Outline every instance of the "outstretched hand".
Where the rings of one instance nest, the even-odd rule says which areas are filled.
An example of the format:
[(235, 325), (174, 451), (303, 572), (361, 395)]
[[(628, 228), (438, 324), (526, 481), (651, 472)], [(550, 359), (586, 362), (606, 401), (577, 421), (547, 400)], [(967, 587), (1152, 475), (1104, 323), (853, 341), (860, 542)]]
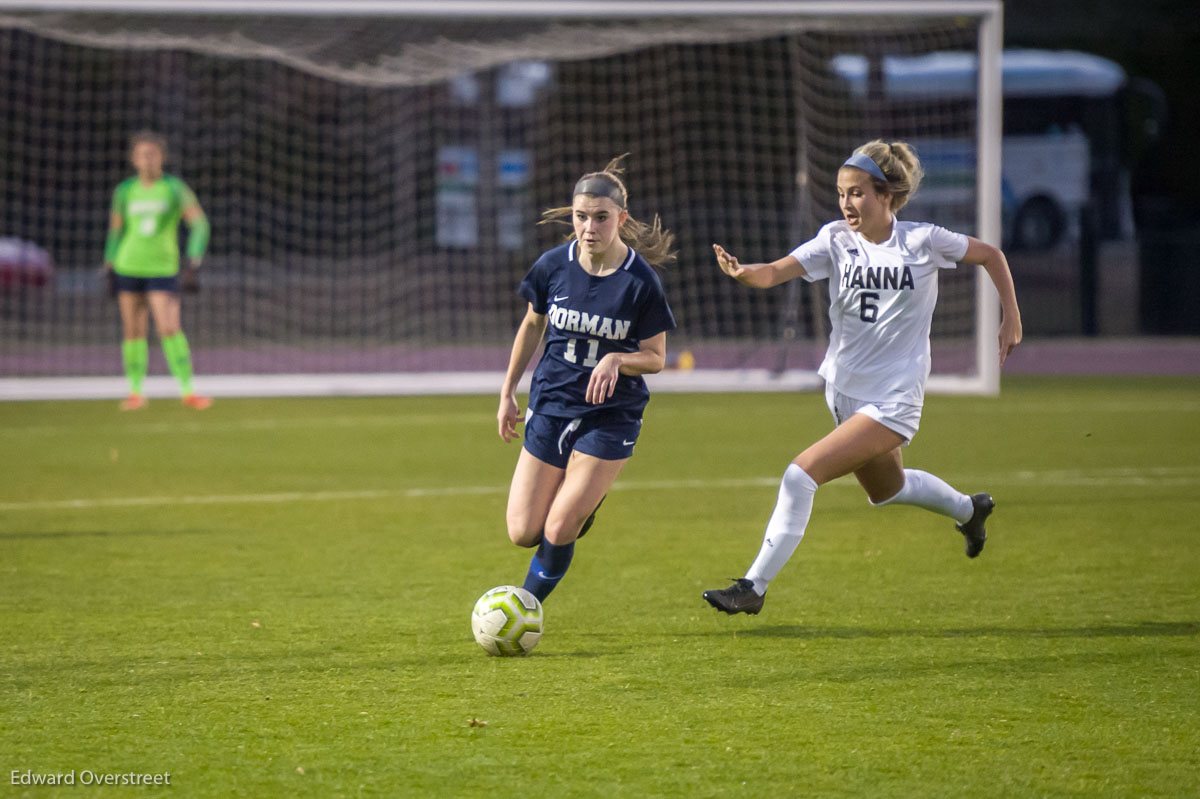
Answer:
[(737, 258), (727, 252), (719, 244), (712, 244), (719, 266), (725, 274), (735, 279), (739, 279), (746, 274), (746, 270), (740, 266)]

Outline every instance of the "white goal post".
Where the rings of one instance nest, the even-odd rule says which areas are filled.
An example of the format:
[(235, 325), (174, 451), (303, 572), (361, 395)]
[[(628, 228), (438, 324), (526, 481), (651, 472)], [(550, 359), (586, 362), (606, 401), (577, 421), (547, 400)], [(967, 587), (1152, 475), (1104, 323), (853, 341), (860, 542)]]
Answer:
[[(564, 203), (573, 178), (626, 151), (631, 210), (640, 218), (659, 214), (678, 238), (680, 259), (662, 274), (680, 325), (668, 342), (670, 368), (647, 379), (654, 391), (762, 391), (816, 389), (826, 327), (820, 283), (752, 293), (719, 276), (707, 245), (720, 240), (748, 261), (777, 259), (835, 215), (830, 177), (853, 145), (877, 137), (913, 140), (931, 176), (922, 218), (1001, 243), (1002, 0), (856, 0), (792, 2), (501, 0), (0, 0), (0, 70), (20, 78), (0, 90), (0, 134), (11, 152), (0, 168), (0, 400), (123, 397), (117, 309), (100, 295), (99, 267), (112, 188), (128, 173), (128, 135), (147, 127), (167, 136), (170, 171), (192, 185), (213, 224), (200, 295), (184, 297), (183, 322), (195, 355), (197, 390), (215, 397), (498, 392), (513, 331), (524, 308), (514, 289), (528, 265), (561, 235), (536, 226), (540, 209)], [(931, 393), (997, 394), (999, 302), (982, 268), (946, 276), (935, 317)], [(889, 70), (952, 51), (975, 52), (976, 85), (922, 97), (889, 92)], [(176, 389), (154, 353), (146, 394), (172, 397)]]

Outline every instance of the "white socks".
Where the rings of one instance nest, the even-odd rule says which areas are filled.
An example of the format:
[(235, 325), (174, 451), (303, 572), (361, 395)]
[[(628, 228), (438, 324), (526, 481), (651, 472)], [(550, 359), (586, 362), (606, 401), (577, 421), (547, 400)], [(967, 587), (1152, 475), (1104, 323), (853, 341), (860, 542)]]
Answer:
[(788, 466), (781, 483), (775, 508), (767, 525), (761, 550), (745, 576), (754, 582), (754, 590), (760, 596), (764, 594), (770, 581), (776, 576), (795, 550), (802, 539), (812, 511), (813, 500), (818, 484), (802, 469), (793, 463)]
[(894, 504), (913, 505), (952, 518), (960, 524), (968, 521), (973, 514), (974, 508), (970, 496), (960, 493), (944, 481), (936, 476), (920, 470), (904, 469), (905, 483), (898, 493), (889, 499), (873, 504), (879, 506)]
[[(753, 582), (755, 592), (761, 596), (794, 552), (803, 537), (811, 514), (814, 497), (819, 485), (802, 469), (793, 463), (788, 466), (781, 483), (776, 505), (766, 528), (763, 545), (745, 577)], [(905, 483), (896, 495), (875, 505), (903, 504), (916, 506), (952, 518), (960, 524), (968, 521), (975, 511), (970, 496), (959, 492), (937, 476), (920, 470), (904, 469)]]

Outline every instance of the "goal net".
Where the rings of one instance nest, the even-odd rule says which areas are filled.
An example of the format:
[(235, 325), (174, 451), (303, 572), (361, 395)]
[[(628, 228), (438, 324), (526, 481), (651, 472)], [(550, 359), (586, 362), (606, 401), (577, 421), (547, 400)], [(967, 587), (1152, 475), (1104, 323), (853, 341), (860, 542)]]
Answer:
[[(837, 217), (836, 169), (856, 145), (875, 137), (911, 140), (927, 165), (927, 184), (902, 214), (997, 240), (999, 103), (979, 99), (998, 51), (999, 2), (687, 3), (461, 3), (343, 2), (96, 3), (0, 4), (0, 139), (8, 150), (0, 163), (0, 397), (122, 395), (119, 314), (99, 275), (113, 187), (130, 173), (129, 136), (142, 128), (160, 132), (169, 144), (166, 169), (192, 186), (212, 225), (200, 294), (183, 296), (183, 319), (202, 392), (228, 394), (496, 391), (524, 305), (514, 288), (539, 253), (564, 240), (564, 229), (536, 225), (541, 209), (567, 204), (575, 178), (625, 153), (631, 213), (648, 222), (656, 213), (677, 236), (678, 260), (661, 273), (680, 328), (668, 338), (670, 368), (655, 378), (660, 389), (699, 390), (814, 386), (827, 332), (825, 288), (798, 281), (764, 293), (743, 288), (719, 273), (710, 246), (716, 241), (745, 261), (775, 260)], [(974, 267), (944, 272), (934, 321), (932, 390), (996, 391), (993, 304)], [(983, 53), (984, 75), (948, 91), (919, 73), (948, 53)], [(150, 374), (167, 374), (152, 333)]]

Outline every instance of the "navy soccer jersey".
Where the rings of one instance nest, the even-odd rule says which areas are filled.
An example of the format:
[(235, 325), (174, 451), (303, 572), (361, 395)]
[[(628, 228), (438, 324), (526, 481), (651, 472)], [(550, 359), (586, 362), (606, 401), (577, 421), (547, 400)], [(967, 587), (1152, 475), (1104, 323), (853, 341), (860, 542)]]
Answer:
[(637, 353), (641, 341), (677, 327), (657, 274), (644, 258), (630, 248), (625, 262), (614, 272), (599, 278), (588, 273), (578, 261), (578, 241), (573, 241), (548, 251), (537, 260), (519, 286), (518, 293), (528, 301), (535, 312), (548, 316), (544, 351), (533, 375), (529, 406), (534, 413), (573, 418), (600, 410), (623, 410), (640, 415), (650, 396), (642, 376), (620, 375), (613, 395), (599, 406), (585, 400), (590, 375), (600, 359), (612, 352)]

